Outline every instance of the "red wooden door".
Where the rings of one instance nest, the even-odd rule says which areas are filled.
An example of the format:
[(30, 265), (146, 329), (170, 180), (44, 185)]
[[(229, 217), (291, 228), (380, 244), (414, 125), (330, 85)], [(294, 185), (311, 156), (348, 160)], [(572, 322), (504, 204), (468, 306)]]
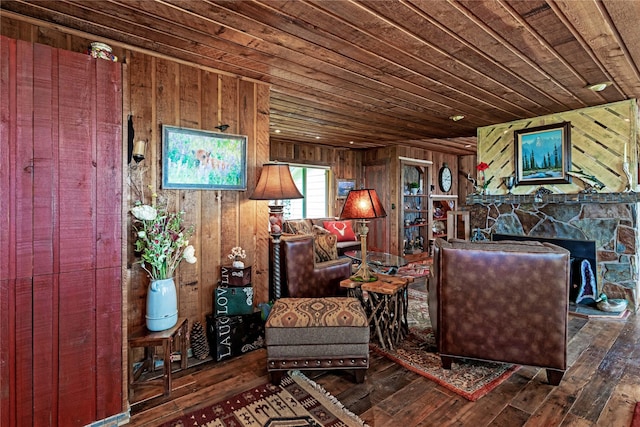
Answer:
[(0, 209), (3, 213), (0, 226), (0, 331), (1, 380), (0, 422), (1, 426), (28, 425), (84, 425), (122, 412), (121, 210), (122, 202), (122, 90), (120, 65), (84, 55), (0, 37), (1, 65), (0, 70), (1, 114), (0, 153)]

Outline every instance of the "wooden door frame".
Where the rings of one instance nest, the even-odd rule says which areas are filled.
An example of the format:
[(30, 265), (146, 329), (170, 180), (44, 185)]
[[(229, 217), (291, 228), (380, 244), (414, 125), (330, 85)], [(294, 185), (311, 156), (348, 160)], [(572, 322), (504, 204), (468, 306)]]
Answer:
[[(377, 220), (369, 224), (369, 229), (374, 229), (378, 226), (380, 221), (384, 221), (385, 227), (384, 233), (385, 247), (381, 249), (385, 252), (390, 252), (392, 248), (390, 236), (391, 236), (392, 220), (392, 212), (394, 204), (392, 196), (392, 185), (389, 185), (389, 194), (378, 194), (387, 212), (387, 218)], [(379, 160), (363, 162), (362, 169), (362, 181), (365, 187), (369, 187), (366, 181), (366, 168), (369, 166), (384, 166), (391, 177), (391, 161), (388, 159), (379, 159)]]

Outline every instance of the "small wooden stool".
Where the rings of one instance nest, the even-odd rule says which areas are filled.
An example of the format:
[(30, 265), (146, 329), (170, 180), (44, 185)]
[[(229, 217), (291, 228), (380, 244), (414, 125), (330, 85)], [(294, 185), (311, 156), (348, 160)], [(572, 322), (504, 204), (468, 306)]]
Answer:
[(150, 331), (145, 327), (140, 328), (131, 335), (128, 340), (129, 348), (128, 352), (129, 358), (129, 383), (133, 385), (136, 375), (133, 370), (132, 356), (133, 348), (138, 347), (145, 347), (145, 359), (143, 365), (138, 372), (141, 373), (146, 366), (152, 373), (155, 369), (153, 357), (155, 353), (155, 346), (162, 345), (164, 354), (163, 370), (164, 388), (164, 395), (169, 396), (171, 392), (171, 362), (170, 357), (174, 348), (173, 344), (176, 336), (180, 336), (181, 369), (186, 369), (188, 356), (187, 353), (187, 341), (188, 323), (187, 318), (179, 318), (175, 326), (167, 330), (154, 332)]
[(385, 276), (379, 276), (377, 281), (361, 284), (362, 291), (368, 294), (366, 300), (368, 304), (368, 319), (376, 334), (380, 345), (384, 349), (393, 349), (396, 344), (408, 334), (408, 326), (407, 311), (408, 307), (407, 292), (408, 281), (406, 278)]

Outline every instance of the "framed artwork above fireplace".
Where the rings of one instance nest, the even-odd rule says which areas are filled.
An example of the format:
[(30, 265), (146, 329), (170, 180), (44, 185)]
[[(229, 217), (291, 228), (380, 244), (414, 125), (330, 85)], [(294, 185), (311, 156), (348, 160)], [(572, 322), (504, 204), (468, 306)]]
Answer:
[(571, 183), (571, 177), (568, 173), (571, 163), (571, 140), (570, 136), (571, 126), (570, 122), (560, 123), (516, 130), (514, 132), (516, 181), (516, 185), (562, 184)]

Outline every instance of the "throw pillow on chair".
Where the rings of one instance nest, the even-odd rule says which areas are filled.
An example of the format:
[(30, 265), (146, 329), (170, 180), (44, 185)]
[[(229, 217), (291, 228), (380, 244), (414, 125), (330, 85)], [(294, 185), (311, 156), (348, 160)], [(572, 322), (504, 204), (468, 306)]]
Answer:
[(312, 234), (312, 226), (310, 221), (306, 219), (302, 219), (300, 220), (289, 220), (285, 221), (285, 231), (286, 231), (292, 234)]
[(338, 259), (337, 246), (337, 237), (332, 234), (314, 234), (314, 246), (315, 262), (318, 263)]

